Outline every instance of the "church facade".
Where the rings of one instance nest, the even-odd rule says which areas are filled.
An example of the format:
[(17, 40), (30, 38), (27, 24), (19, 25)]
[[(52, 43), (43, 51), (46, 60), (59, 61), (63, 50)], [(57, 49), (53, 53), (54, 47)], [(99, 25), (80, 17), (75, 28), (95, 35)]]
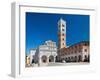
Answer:
[(36, 62), (38, 62), (38, 65), (41, 66), (45, 66), (49, 64), (50, 63), (55, 63), (57, 54), (57, 49), (56, 42), (54, 42), (50, 40), (47, 41), (46, 40), (44, 44), (39, 46), (36, 51)]
[(30, 49), (30, 53), (26, 58), (26, 62), (27, 66), (46, 66), (50, 63), (55, 63), (57, 55), (57, 49), (56, 42), (49, 40), (47, 42), (46, 40), (44, 44), (39, 46), (38, 48), (34, 49)]

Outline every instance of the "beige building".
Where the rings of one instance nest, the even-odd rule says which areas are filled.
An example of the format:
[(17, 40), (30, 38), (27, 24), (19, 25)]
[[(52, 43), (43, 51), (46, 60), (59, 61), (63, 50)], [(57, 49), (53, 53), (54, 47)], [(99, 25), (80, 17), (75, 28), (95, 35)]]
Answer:
[(30, 56), (26, 56), (26, 66), (30, 66)]
[(68, 62), (89, 62), (89, 58), (90, 54), (88, 53), (90, 53), (89, 48), (89, 42), (87, 41), (83, 41), (81, 42), (80, 42), (71, 46), (70, 46), (67, 48), (63, 48), (59, 50), (60, 61), (63, 62), (63, 61)]
[(89, 49), (89, 41), (83, 41), (76, 44), (72, 45), (68, 47), (66, 47), (66, 21), (65, 21), (62, 19), (61, 18), (58, 22), (58, 49), (57, 54), (58, 52), (57, 61), (60, 62), (89, 62), (89, 52), (90, 54)]

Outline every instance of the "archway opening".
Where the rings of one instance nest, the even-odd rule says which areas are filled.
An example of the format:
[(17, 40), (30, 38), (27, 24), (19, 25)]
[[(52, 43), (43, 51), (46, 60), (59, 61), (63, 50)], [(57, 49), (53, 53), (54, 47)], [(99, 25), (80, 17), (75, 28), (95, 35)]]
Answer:
[(73, 62), (73, 58), (74, 59), (72, 55), (71, 60), (71, 62)]
[(50, 55), (52, 56), (49, 56), (49, 62), (54, 62), (54, 56)]
[(47, 61), (47, 56), (43, 55), (42, 58), (41, 58), (43, 63), (46, 63)]
[(87, 55), (85, 55), (84, 58), (84, 62), (88, 62), (88, 60), (89, 60)]
[(82, 60), (82, 56), (80, 54), (78, 57), (78, 62), (81, 62)]
[(75, 56), (74, 61), (77, 62), (77, 56)]

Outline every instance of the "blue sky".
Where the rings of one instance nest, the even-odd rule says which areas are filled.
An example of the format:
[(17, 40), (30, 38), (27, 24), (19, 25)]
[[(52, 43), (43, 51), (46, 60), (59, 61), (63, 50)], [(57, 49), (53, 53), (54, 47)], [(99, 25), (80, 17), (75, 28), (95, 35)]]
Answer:
[(56, 42), (58, 45), (58, 41), (57, 30), (58, 30), (57, 26), (58, 28), (57, 24), (60, 18), (63, 18), (66, 22), (66, 45), (69, 46), (78, 42), (83, 41), (89, 41), (89, 26), (90, 26), (89, 22), (90, 18), (89, 15), (71, 14), (60, 14), (44, 13), (38, 13), (26, 12), (26, 53), (28, 54), (30, 49), (35, 48), (36, 48), (40, 45), (42, 44), (47, 40), (52, 40)]

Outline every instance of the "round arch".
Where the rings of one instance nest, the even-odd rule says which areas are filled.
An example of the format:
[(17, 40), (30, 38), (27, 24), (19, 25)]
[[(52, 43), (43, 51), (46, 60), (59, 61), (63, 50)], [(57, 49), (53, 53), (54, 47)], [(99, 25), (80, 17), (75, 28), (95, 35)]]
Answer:
[(82, 60), (82, 56), (80, 54), (78, 57), (78, 62), (81, 62)]
[(41, 58), (42, 62), (45, 63), (47, 62), (47, 56), (43, 55)]
[(51, 55), (49, 57), (49, 62), (54, 62), (54, 57), (55, 56)]
[(88, 56), (86, 54), (84, 57), (84, 62), (87, 62), (88, 60)]
[(75, 62), (79, 61), (77, 60), (77, 56), (75, 56), (74, 59)]

